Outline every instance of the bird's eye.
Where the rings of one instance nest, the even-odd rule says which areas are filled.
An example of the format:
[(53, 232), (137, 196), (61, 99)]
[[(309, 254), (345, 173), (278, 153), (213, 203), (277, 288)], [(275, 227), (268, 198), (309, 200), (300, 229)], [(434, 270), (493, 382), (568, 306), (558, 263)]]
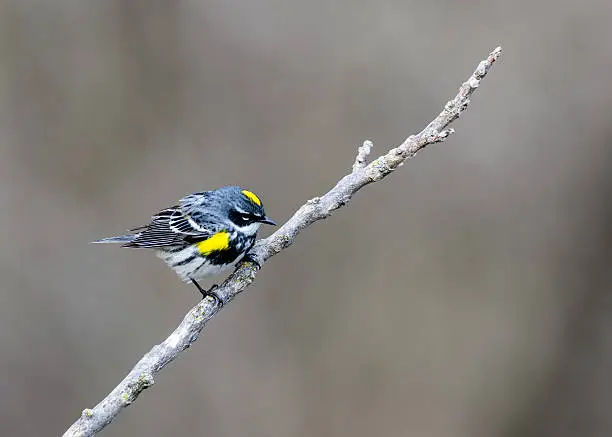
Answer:
[(250, 217), (246, 216), (242, 216), (240, 217), (243, 222), (247, 222), (250, 221)]

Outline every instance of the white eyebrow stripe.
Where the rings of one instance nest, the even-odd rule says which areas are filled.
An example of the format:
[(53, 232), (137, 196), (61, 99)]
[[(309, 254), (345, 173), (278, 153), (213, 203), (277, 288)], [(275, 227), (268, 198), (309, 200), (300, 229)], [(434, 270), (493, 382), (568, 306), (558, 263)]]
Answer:
[(248, 212), (238, 207), (235, 207), (236, 211), (242, 214), (249, 214)]

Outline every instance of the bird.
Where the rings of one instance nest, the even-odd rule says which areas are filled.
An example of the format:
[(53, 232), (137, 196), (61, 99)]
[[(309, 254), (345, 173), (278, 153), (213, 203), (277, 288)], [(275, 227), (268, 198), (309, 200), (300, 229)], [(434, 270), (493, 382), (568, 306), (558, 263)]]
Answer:
[(143, 248), (154, 249), (157, 255), (185, 282), (192, 282), (203, 297), (213, 294), (216, 285), (205, 291), (197, 282), (201, 279), (218, 274), (236, 265), (254, 245), (257, 232), (261, 224), (277, 225), (274, 221), (266, 216), (263, 204), (260, 198), (253, 192), (238, 186), (226, 186), (217, 189), (192, 193), (180, 199), (177, 204), (163, 210), (152, 216), (151, 221), (146, 225), (128, 230), (130, 234), (105, 238), (91, 242), (96, 244), (109, 243), (117, 243), (128, 248)]

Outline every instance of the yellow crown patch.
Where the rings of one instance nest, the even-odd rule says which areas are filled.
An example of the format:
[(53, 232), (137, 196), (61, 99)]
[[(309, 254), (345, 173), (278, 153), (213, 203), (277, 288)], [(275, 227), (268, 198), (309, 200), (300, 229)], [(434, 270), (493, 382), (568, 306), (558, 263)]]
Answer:
[(258, 198), (259, 197), (252, 192), (247, 190), (243, 190), (240, 192), (254, 203), (259, 206), (261, 206), (261, 200)]
[(208, 255), (213, 252), (218, 251), (225, 250), (229, 248), (230, 235), (227, 232), (223, 231), (214, 235), (207, 239), (196, 244), (199, 251), (202, 255)]

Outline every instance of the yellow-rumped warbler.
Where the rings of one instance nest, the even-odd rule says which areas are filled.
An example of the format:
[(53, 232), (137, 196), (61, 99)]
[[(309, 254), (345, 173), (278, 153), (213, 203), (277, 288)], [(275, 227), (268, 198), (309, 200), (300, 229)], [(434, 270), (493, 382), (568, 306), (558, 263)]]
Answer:
[(263, 205), (259, 197), (252, 192), (236, 186), (227, 186), (214, 190), (194, 193), (181, 199), (177, 205), (163, 210), (153, 216), (151, 221), (148, 225), (129, 230), (132, 234), (101, 239), (92, 243), (122, 243), (123, 247), (155, 249), (158, 256), (162, 259), (186, 282), (191, 281), (204, 296), (209, 293), (201, 288), (196, 280), (215, 275), (237, 264), (254, 244), (257, 231), (261, 223), (273, 225), (277, 224), (266, 216)]

